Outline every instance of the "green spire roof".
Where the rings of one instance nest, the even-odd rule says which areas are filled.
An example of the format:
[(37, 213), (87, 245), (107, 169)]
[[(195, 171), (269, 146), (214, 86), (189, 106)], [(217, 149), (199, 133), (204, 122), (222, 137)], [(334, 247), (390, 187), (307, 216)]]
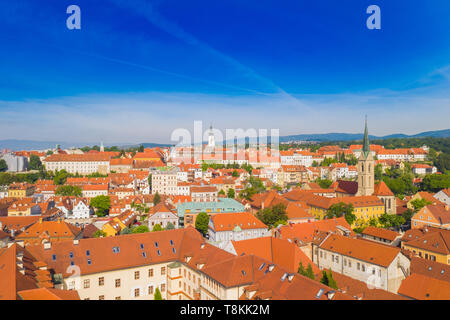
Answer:
[(363, 152), (365, 157), (367, 158), (367, 157), (370, 152), (370, 146), (368, 134), (367, 120), (367, 116), (366, 115), (365, 124), (365, 128), (363, 142)]

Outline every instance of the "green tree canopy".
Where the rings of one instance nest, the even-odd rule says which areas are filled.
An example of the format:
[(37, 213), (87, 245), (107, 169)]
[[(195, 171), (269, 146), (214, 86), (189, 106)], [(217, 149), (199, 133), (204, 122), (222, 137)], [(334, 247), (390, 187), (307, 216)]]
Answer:
[(201, 233), (202, 233), (204, 237), (208, 232), (208, 227), (210, 218), (208, 214), (206, 212), (202, 212), (197, 215), (195, 223), (195, 228)]
[(156, 192), (153, 198), (153, 203), (155, 207), (157, 204), (161, 202), (161, 198), (158, 192)]
[(163, 300), (162, 297), (161, 293), (158, 287), (157, 286), (154, 294), (154, 300)]
[(415, 199), (410, 202), (413, 207), (414, 207), (414, 211), (417, 212), (421, 210), (424, 207), (428, 205), (433, 204), (431, 202), (426, 200), (427, 199), (419, 198), (421, 199), (417, 198), (419, 199)]
[(101, 230), (98, 230), (94, 232), (93, 237), (95, 238), (106, 237), (106, 233), (105, 232)]
[(275, 227), (281, 223), (285, 223), (288, 219), (288, 217), (286, 211), (286, 205), (282, 203), (281, 203), (271, 207), (262, 209), (257, 212), (256, 217), (260, 220), (266, 225), (270, 228)]
[(331, 186), (332, 182), (331, 180), (327, 179), (325, 179), (317, 178), (315, 181), (320, 187), (324, 189), (328, 189)]
[(171, 222), (168, 222), (166, 226), (165, 230), (171, 230), (175, 229), (174, 223), (173, 225)]
[(132, 233), (134, 234), (141, 233), (145, 233), (150, 231), (148, 227), (149, 226), (144, 225), (140, 225), (138, 226), (134, 228), (133, 227)]
[(81, 197), (82, 195), (82, 189), (78, 186), (67, 185), (63, 185), (58, 187), (55, 192), (55, 195), (62, 196), (72, 196)]
[(229, 190), (228, 188), (227, 197), (230, 198), (234, 199), (235, 197), (235, 190), (232, 188), (230, 188)]
[(449, 188), (450, 186), (450, 174), (448, 173), (446, 174), (435, 174), (427, 175), (423, 178), (422, 183), (422, 189), (426, 191), (435, 192), (437, 192), (443, 189)]
[(132, 230), (130, 228), (126, 227), (127, 228), (122, 229), (120, 232), (121, 235), (130, 234), (132, 233)]
[(155, 224), (152, 230), (153, 232), (158, 231), (163, 231), (163, 229), (161, 225), (159, 224)]
[(356, 217), (353, 213), (354, 208), (352, 204), (346, 204), (342, 202), (339, 202), (339, 203), (331, 205), (327, 212), (327, 218), (331, 219), (332, 218), (336, 217), (338, 218), (344, 216), (347, 222), (348, 222), (351, 226), (356, 219)]
[(8, 167), (6, 161), (4, 159), (0, 159), (0, 172), (2, 172), (7, 171)]
[(30, 154), (29, 169), (32, 170), (39, 170), (41, 169), (42, 165), (40, 158), (36, 155), (32, 154), (31, 156)]
[(266, 189), (261, 179), (258, 178), (251, 175), (245, 188), (245, 189), (240, 192), (239, 196), (248, 200), (250, 200), (253, 195), (255, 194), (264, 192)]
[(54, 184), (57, 185), (61, 185), (65, 184), (65, 183), (67, 179), (70, 175), (65, 169), (63, 169), (59, 171), (56, 171), (54, 178)]
[(107, 215), (111, 206), (110, 200), (110, 196), (100, 195), (91, 199), (91, 203), (90, 201), (91, 206), (97, 209), (96, 214), (98, 217), (102, 217)]

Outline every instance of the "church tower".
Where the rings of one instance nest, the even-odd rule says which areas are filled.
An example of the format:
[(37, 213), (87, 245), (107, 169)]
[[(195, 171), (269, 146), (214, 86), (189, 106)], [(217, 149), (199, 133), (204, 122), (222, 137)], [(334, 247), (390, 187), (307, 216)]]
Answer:
[(215, 139), (212, 126), (211, 124), (209, 131), (208, 142), (208, 148), (213, 149), (215, 148)]
[(372, 155), (370, 151), (370, 147), (368, 135), (367, 118), (366, 116), (365, 125), (365, 129), (363, 141), (363, 146), (362, 151), (359, 158), (357, 166), (358, 176), (358, 187), (357, 196), (366, 196), (374, 194), (374, 172), (375, 162)]
[(101, 142), (100, 151), (100, 152), (104, 152), (104, 147), (103, 142)]

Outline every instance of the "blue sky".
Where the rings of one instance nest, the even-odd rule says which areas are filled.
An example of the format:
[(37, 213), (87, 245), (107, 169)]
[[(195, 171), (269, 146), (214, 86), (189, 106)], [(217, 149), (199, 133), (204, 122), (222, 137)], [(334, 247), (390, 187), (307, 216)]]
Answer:
[[(409, 133), (450, 128), (450, 2), (446, 0), (422, 1), (401, 0), (283, 1), (230, 1), (62, 0), (16, 0), (0, 2), (0, 139), (14, 138), (40, 140), (60, 140), (76, 142), (169, 142), (171, 131), (180, 127), (192, 129), (194, 120), (203, 120), (206, 126), (212, 122), (217, 128), (279, 128), (281, 134), (337, 132), (362, 132), (364, 115), (368, 114), (371, 134)], [(66, 25), (66, 7), (76, 3), (81, 9), (81, 30), (67, 30)], [(381, 9), (381, 30), (367, 30), (366, 25), (366, 7), (376, 3)]]

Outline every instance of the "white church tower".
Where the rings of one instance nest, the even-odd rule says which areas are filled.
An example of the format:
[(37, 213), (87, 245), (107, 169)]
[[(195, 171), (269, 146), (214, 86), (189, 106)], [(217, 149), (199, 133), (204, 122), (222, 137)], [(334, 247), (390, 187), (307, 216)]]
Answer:
[(212, 126), (211, 124), (209, 131), (208, 142), (208, 148), (213, 149), (215, 148), (215, 139)]

